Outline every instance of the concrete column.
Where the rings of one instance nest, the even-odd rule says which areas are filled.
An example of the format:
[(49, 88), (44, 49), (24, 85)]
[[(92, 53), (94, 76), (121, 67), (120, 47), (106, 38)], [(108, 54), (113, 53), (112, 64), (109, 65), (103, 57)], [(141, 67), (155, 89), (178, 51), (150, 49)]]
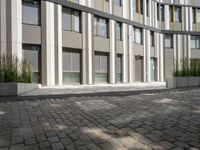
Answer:
[(110, 67), (109, 71), (110, 69), (110, 75), (109, 73), (110, 77), (110, 83), (112, 84), (116, 82), (116, 68), (115, 70), (116, 66), (115, 68), (116, 64), (115, 66), (116, 62), (116, 55), (115, 48), (116, 50), (115, 41), (115, 22), (114, 20), (110, 20), (110, 56), (109, 54), (110, 58)]
[(146, 76), (147, 78), (146, 74), (147, 76), (147, 70), (146, 69), (147, 65), (145, 64), (147, 64), (146, 57), (147, 56), (146, 51), (146, 29), (143, 29), (143, 81), (146, 82), (147, 80)]
[(52, 86), (50, 85), (55, 85), (55, 34), (54, 13), (54, 3), (53, 3), (46, 1), (41, 1), (42, 13), (42, 84), (45, 85)]
[(193, 16), (192, 7), (188, 7), (189, 11), (188, 9), (188, 18), (189, 24), (188, 22), (189, 30), (189, 31), (193, 31), (193, 21), (192, 20)]
[(129, 49), (128, 47), (129, 51), (128, 58), (129, 63), (128, 61), (129, 65), (128, 64), (129, 68), (128, 71), (129, 69), (129, 82), (132, 83), (133, 81), (133, 73), (134, 75), (133, 70), (134, 66), (133, 68), (134, 64), (133, 51), (133, 43), (132, 45), (133, 37), (133, 33), (132, 35), (133, 31), (132, 32), (133, 28), (130, 24), (128, 27), (129, 27), (128, 36), (129, 39), (128, 40)]
[(173, 34), (173, 42), (174, 56), (174, 66), (175, 68), (178, 64), (177, 63), (177, 38), (176, 34)]
[(128, 44), (127, 39), (128, 41), (127, 36), (127, 26), (124, 22), (123, 25), (123, 62), (122, 67), (123, 65), (122, 69), (123, 67), (123, 83), (127, 83), (128, 81), (128, 55), (127, 51), (128, 47), (127, 46)]
[(129, 17), (128, 13), (129, 5), (128, 7), (128, 2), (129, 1), (125, 0), (123, 2), (123, 18), (130, 19), (127, 17)]
[(146, 82), (150, 82), (150, 30), (145, 30), (146, 32), (146, 42), (145, 46), (146, 48), (145, 47), (146, 51)]
[(191, 54), (191, 35), (186, 35), (187, 37), (187, 44), (188, 42), (187, 47), (187, 56), (190, 64)]
[(165, 29), (168, 30), (169, 30), (170, 24), (169, 13), (170, 15), (169, 9), (169, 5), (165, 5), (164, 8), (165, 6)]
[(86, 4), (86, 0), (79, 0), (80, 5), (85, 5)]
[(157, 70), (157, 81), (160, 81), (160, 53), (159, 42), (160, 44), (159, 37), (159, 33), (156, 33), (156, 31), (154, 35), (155, 37), (155, 48), (157, 60), (157, 68), (156, 66)]
[[(6, 39), (7, 41), (7, 53), (11, 55), (14, 55), (18, 57), (18, 59), (22, 59), (22, 1), (12, 0), (6, 0), (6, 14), (7, 13), (6, 17), (7, 21), (6, 23), (6, 27), (4, 30), (6, 29), (7, 35)], [(5, 3), (5, 1), (0, 2), (3, 3), (1, 4)], [(4, 19), (3, 19), (4, 21), (6, 20)]]
[(160, 65), (159, 66), (160, 70), (159, 68), (160, 77), (160, 81), (164, 81), (164, 38), (163, 34), (159, 34), (159, 44), (160, 42), (159, 47), (159, 53), (160, 51), (159, 56), (159, 63)]
[(110, 7), (109, 6), (110, 12), (110, 14), (113, 14), (113, 1), (111, 1), (113, 0), (109, 1), (109, 5)]
[(6, 45), (6, 41), (7, 43), (6, 38), (6, 0), (1, 0), (0, 3), (0, 55), (5, 54), (6, 52), (6, 48), (7, 50)]
[(88, 75), (88, 84), (93, 84), (93, 23), (92, 14), (88, 14), (87, 27), (87, 39), (88, 37), (87, 42), (87, 59)]
[(62, 55), (62, 7), (61, 5), (55, 4), (55, 80), (57, 85), (62, 85), (63, 83), (63, 72)]
[[(148, 9), (149, 13), (150, 26), (154, 25), (153, 24), (152, 11), (152, 2), (153, 1), (149, 0), (149, 11)], [(155, 12), (157, 11), (153, 10), (155, 14)]]
[[(158, 28), (158, 22), (157, 18), (158, 14), (157, 9), (157, 3), (154, 2), (153, 5), (154, 3), (154, 11), (153, 9), (155, 16), (154, 14), (154, 18), (153, 19), (149, 19), (153, 21), (154, 21), (155, 24), (154, 25), (155, 28)], [(150, 13), (152, 11), (151, 9)]]
[(147, 4), (145, 0), (144, 0), (143, 5), (143, 21), (146, 26), (147, 24)]

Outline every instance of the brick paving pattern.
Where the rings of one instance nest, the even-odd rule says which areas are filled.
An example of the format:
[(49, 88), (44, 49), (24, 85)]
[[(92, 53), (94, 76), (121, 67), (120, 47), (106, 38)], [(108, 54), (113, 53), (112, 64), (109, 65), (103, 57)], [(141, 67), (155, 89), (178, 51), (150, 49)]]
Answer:
[(82, 95), (69, 97), (65, 96), (59, 98), (51, 96), (43, 98), (39, 98), (34, 100), (20, 100), (19, 96), (12, 102), (8, 97), (6, 101), (0, 98), (0, 150), (38, 150), (49, 150), (47, 149), (58, 150), (64, 149), (71, 150), (149, 150), (153, 149), (158, 150), (181, 150), (185, 149), (190, 150), (200, 150), (200, 88), (194, 89), (186, 89), (168, 90), (138, 93), (130, 92), (119, 92), (115, 94), (97, 95)]

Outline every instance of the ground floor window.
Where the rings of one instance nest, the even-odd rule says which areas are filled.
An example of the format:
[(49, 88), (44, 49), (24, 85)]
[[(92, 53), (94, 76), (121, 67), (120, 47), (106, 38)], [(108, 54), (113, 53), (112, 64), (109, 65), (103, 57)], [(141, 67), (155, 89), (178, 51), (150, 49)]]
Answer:
[(108, 62), (109, 62), (108, 59), (108, 53), (96, 52), (95, 53), (95, 59), (94, 57), (95, 61), (95, 83), (108, 83), (108, 65), (109, 67)]
[(36, 83), (41, 83), (41, 47), (40, 45), (24, 44), (23, 45), (23, 59), (26, 59), (31, 65), (33, 73), (33, 82)]
[(116, 65), (116, 78), (117, 82), (122, 82), (122, 54), (117, 54)]
[(81, 82), (81, 50), (68, 48), (63, 48), (63, 84), (80, 84)]

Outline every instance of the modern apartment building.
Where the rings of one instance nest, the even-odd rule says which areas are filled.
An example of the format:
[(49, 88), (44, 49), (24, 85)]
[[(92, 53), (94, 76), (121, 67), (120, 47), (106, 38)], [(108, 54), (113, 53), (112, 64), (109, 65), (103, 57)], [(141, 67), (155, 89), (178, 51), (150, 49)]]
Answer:
[(189, 60), (200, 58), (200, 1), (196, 0), (0, 0), (0, 54), (5, 53), (27, 59), (33, 65), (34, 81), (47, 85), (89, 84), (108, 83), (130, 83), (138, 81), (140, 82), (163, 81), (167, 78), (172, 76), (174, 66), (178, 65), (182, 59), (186, 58)]

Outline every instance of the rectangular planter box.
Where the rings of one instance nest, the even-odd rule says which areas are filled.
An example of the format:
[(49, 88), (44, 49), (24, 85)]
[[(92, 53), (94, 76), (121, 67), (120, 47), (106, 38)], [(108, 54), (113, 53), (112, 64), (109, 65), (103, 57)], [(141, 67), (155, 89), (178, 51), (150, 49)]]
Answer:
[(166, 80), (166, 84), (167, 88), (175, 88), (190, 87), (195, 87), (200, 86), (200, 77), (194, 77), (190, 76), (192, 77), (176, 77), (170, 78)]
[(19, 83), (13, 82), (11, 83), (0, 83), (0, 96), (17, 96), (23, 93), (31, 91), (35, 89), (38, 89), (39, 87), (39, 85), (38, 84), (30, 83)]

